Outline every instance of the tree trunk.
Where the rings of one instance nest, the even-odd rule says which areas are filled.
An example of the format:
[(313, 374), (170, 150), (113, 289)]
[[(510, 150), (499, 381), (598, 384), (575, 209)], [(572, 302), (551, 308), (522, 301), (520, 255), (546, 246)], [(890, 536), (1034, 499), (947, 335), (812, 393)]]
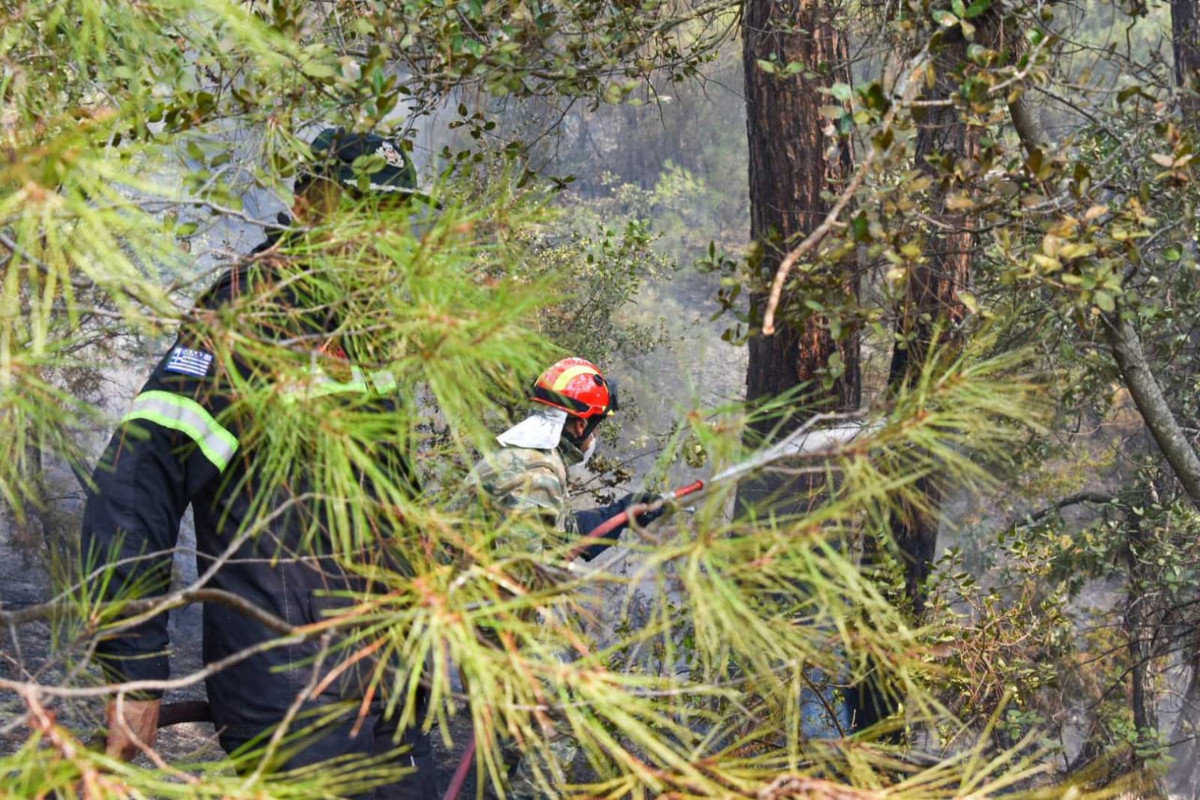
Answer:
[[(959, 292), (969, 285), (972, 241), (967, 214), (949, 208), (946, 201), (956, 187), (952, 178), (956, 162), (974, 157), (978, 148), (978, 131), (970, 130), (953, 104), (927, 106), (922, 114), (914, 115), (917, 126), (915, 166), (933, 180), (929, 216), (933, 219), (922, 259), (910, 267), (896, 322), (896, 339), (887, 383), (893, 393), (914, 384), (934, 346), (958, 350), (958, 328), (967, 311), (959, 299)], [(942, 490), (936, 477), (922, 477), (914, 488), (924, 496), (924, 510), (905, 503), (891, 513), (891, 535), (905, 571), (905, 599), (915, 619), (922, 617), (927, 593), (926, 584), (935, 557)], [(889, 688), (884, 673), (856, 689), (851, 693), (857, 727), (867, 728), (897, 712), (902, 698)], [(960, 84), (959, 73), (966, 58), (967, 41), (942, 41), (933, 63), (937, 80), (927, 97), (939, 101), (950, 101)], [(864, 561), (869, 562), (880, 557), (880, 543), (870, 538), (865, 543)]]
[[(834, 24), (838, 12), (823, 0), (745, 0), (742, 23), (749, 162), (753, 278), (750, 305), (752, 326), (761, 328), (770, 285), (787, 251), (822, 222), (829, 209), (821, 193), (837, 192), (852, 170), (849, 142), (829, 132), (831, 122), (818, 112), (832, 100), (817, 89), (851, 81), (847, 40)], [(746, 399), (751, 404), (795, 391), (788, 403), (789, 418), (764, 417), (753, 422), (751, 436), (756, 439), (789, 432), (814, 413), (856, 410), (860, 404), (859, 337), (851, 327), (834, 336), (828, 318), (812, 312), (801, 300), (823, 297), (833, 306), (857, 300), (858, 280), (854, 264), (822, 264), (817, 272), (808, 272), (803, 297), (795, 288), (785, 287), (777, 312), (776, 333), (768, 337), (754, 332), (749, 341)], [(825, 496), (822, 481), (767, 475), (743, 481), (738, 488), (738, 507), (777, 514), (779, 519), (802, 513)], [(809, 721), (835, 735), (844, 725), (839, 720)], [(788, 72), (788, 64), (804, 65), (800, 72)], [(840, 705), (831, 694), (826, 698), (833, 707)]]
[(1155, 592), (1151, 588), (1158, 584), (1154, 565), (1145, 562), (1146, 549), (1150, 546), (1142, 529), (1140, 518), (1130, 511), (1125, 516), (1127, 544), (1125, 554), (1129, 573), (1124, 622), (1130, 661), (1130, 705), (1136, 737), (1130, 762), (1137, 775), (1138, 796), (1146, 798), (1166, 797), (1157, 765), (1157, 749), (1161, 744), (1158, 727), (1157, 700), (1154, 689), (1154, 662), (1159, 654), (1156, 645), (1159, 635)]
[[(966, 312), (958, 296), (969, 284), (973, 236), (968, 230), (970, 217), (947, 206), (947, 200), (956, 188), (951, 177), (957, 162), (974, 158), (978, 150), (978, 130), (971, 130), (953, 105), (928, 107), (916, 120), (918, 125), (915, 150), (915, 166), (933, 180), (932, 201), (929, 214), (933, 219), (922, 260), (911, 267), (897, 321), (897, 339), (889, 374), (889, 385), (894, 392), (913, 384), (935, 345), (958, 350), (958, 330)], [(892, 516), (892, 535), (905, 561), (907, 599), (915, 616), (921, 617), (925, 601), (925, 586), (936, 550), (937, 513), (941, 500), (941, 491), (935, 480), (921, 479), (918, 489), (925, 495), (928, 512), (923, 513), (913, 508), (902, 508)], [(966, 41), (947, 43), (935, 58), (936, 81), (931, 99), (941, 101), (950, 100), (960, 83), (959, 72), (966, 59)]]
[(1182, 94), (1181, 109), (1185, 126), (1195, 133), (1200, 122), (1200, 2), (1196, 0), (1171, 0), (1172, 36), (1176, 82)]
[[(849, 144), (825, 133), (830, 121), (820, 116), (818, 108), (831, 102), (808, 77), (781, 74), (788, 63), (802, 63), (824, 86), (850, 81), (847, 40), (834, 25), (835, 11), (817, 0), (786, 2), (747, 0), (744, 8), (743, 35), (748, 137), (752, 240), (761, 248), (755, 267), (758, 286), (768, 286), (789, 246), (819, 223), (829, 208), (820, 193), (833, 189), (850, 174)], [(860, 401), (858, 337), (852, 333), (835, 341), (826, 318), (797, 307), (795, 294), (785, 294), (780, 307), (783, 323), (774, 336), (753, 335), (750, 340), (746, 399), (751, 402), (780, 395), (802, 384), (809, 384), (800, 395), (806, 411), (854, 410)], [(853, 299), (857, 294), (857, 283), (852, 264), (838, 272), (820, 276), (822, 284)], [(755, 291), (750, 299), (752, 317), (760, 322), (767, 300), (766, 291)], [(841, 358), (841, 375), (825, 386), (824, 372), (835, 353)], [(756, 426), (760, 433), (769, 433), (777, 421), (767, 419)], [(778, 66), (774, 74), (763, 69), (759, 62), (772, 62)], [(804, 418), (800, 415), (786, 428), (798, 425)]]

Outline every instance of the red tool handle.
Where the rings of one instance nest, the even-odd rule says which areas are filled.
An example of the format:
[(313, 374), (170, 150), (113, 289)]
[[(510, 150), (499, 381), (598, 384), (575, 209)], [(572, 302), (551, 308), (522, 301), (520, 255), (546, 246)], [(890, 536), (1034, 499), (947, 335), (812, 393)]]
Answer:
[(701, 490), (706, 486), (704, 480), (697, 480), (693, 483), (668, 493), (667, 499), (674, 500)]
[(703, 480), (698, 480), (693, 483), (666, 493), (651, 503), (645, 504), (635, 504), (601, 524), (580, 538), (580, 542), (567, 553), (568, 560), (573, 559), (588, 546), (588, 540), (602, 538), (629, 520), (631, 515), (635, 517), (639, 514), (660, 509), (666, 502), (675, 500), (692, 493), (702, 490), (705, 485)]
[(476, 752), (476, 741), (473, 735), (456, 769), (451, 782), (443, 796), (443, 800), (457, 800), (467, 779)]

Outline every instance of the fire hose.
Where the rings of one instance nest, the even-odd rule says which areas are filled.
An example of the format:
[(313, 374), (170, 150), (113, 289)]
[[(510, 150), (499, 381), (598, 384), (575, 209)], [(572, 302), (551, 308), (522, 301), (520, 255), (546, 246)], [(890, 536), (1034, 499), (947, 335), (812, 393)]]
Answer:
[(665, 505), (687, 495), (703, 490), (705, 486), (704, 480), (698, 480), (691, 484), (662, 494), (649, 503), (633, 504), (620, 513), (607, 520), (581, 537), (579, 542), (567, 554), (568, 561), (574, 558), (596, 540), (603, 538), (632, 519), (636, 520), (639, 515), (660, 510)]

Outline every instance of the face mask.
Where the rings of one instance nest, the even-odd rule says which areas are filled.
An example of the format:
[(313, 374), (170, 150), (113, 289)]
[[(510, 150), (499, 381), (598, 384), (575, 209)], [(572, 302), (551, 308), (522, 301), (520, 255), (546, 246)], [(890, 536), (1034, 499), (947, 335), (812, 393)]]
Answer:
[(580, 462), (571, 466), (570, 469), (573, 472), (582, 473), (596, 449), (596, 441), (594, 437), (590, 437), (589, 444), (582, 454), (582, 458)]

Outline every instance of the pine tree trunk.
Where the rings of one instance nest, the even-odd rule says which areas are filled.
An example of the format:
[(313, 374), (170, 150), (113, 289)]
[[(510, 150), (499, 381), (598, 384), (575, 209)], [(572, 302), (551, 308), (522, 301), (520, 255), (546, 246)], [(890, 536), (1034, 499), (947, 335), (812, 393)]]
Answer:
[[(850, 153), (844, 144), (824, 133), (830, 122), (817, 111), (831, 100), (818, 92), (813, 80), (796, 73), (785, 77), (780, 74), (788, 63), (799, 63), (821, 76), (818, 80), (825, 86), (850, 81), (847, 40), (833, 24), (835, 11), (817, 0), (786, 2), (748, 0), (744, 7), (743, 34), (748, 137), (752, 240), (762, 248), (756, 268), (760, 285), (769, 285), (788, 247), (818, 224), (828, 210), (821, 191), (834, 190), (850, 171)], [(774, 336), (755, 335), (750, 339), (746, 397), (748, 401), (774, 397), (807, 382), (814, 383), (802, 396), (811, 411), (856, 410), (860, 399), (858, 338), (852, 334), (836, 342), (824, 317), (809, 315), (797, 319), (796, 299), (785, 292), (781, 308), (782, 325)], [(857, 295), (857, 281), (849, 264), (841, 274), (827, 276), (851, 298)], [(835, 352), (840, 355), (844, 371), (828, 388), (823, 385), (823, 372)], [(767, 294), (756, 291), (750, 299), (752, 317), (761, 321)], [(759, 62), (773, 62), (779, 69), (773, 74), (763, 69)], [(756, 427), (764, 434), (773, 427), (773, 421), (765, 421)]]
[[(768, 299), (766, 291), (788, 250), (820, 224), (830, 209), (821, 193), (836, 193), (851, 173), (849, 142), (838, 138), (818, 110), (832, 101), (819, 87), (850, 82), (847, 40), (835, 25), (837, 11), (823, 0), (746, 0), (743, 10), (743, 49), (749, 153), (749, 179), (756, 290), (750, 295), (752, 325), (761, 325)], [(834, 337), (828, 319), (810, 311), (796, 291), (785, 288), (777, 312), (776, 332), (771, 336), (753, 335), (749, 342), (746, 396), (749, 403), (770, 399), (803, 386), (788, 407), (792, 417), (782, 422), (777, 416), (758, 420), (752, 427), (757, 435), (786, 434), (815, 413), (856, 410), (860, 402), (859, 338), (851, 328)], [(781, 518), (802, 513), (825, 497), (825, 486), (819, 479), (764, 475), (739, 484), (738, 505), (765, 515), (769, 510)], [(808, 282), (839, 304), (857, 299), (858, 287), (855, 264), (822, 264), (818, 273), (807, 273)], [(835, 736), (841, 722), (810, 720)], [(840, 374), (825, 371), (840, 359)], [(803, 64), (800, 72), (788, 72), (788, 64)], [(763, 69), (763, 63), (775, 65), (775, 70)]]
[[(955, 162), (975, 156), (978, 148), (978, 133), (969, 129), (953, 105), (932, 105), (916, 118), (915, 166), (933, 179), (929, 215), (933, 220), (921, 262), (911, 265), (896, 322), (897, 341), (890, 366), (888, 385), (894, 393), (914, 384), (934, 346), (957, 350), (957, 330), (966, 312), (958, 294), (969, 285), (972, 242), (968, 216), (947, 207), (947, 199), (956, 189), (946, 175), (952, 174)], [(915, 619), (923, 616), (927, 582), (936, 553), (939, 509), (943, 498), (938, 479), (922, 477), (914, 488), (924, 496), (924, 510), (904, 504), (890, 515), (891, 536), (905, 565), (905, 600)], [(898, 711), (901, 698), (887, 686), (886, 677), (880, 672), (881, 680), (868, 682), (851, 692), (857, 727), (866, 728)], [(967, 42), (945, 40), (935, 59), (936, 83), (927, 96), (931, 100), (949, 101), (960, 83), (959, 70), (965, 61)], [(879, 558), (881, 543), (869, 538), (865, 543), (864, 562)]]
[[(954, 188), (946, 176), (958, 161), (975, 157), (978, 149), (978, 132), (969, 129), (954, 106), (933, 106), (919, 118), (915, 150), (915, 166), (934, 180), (933, 202), (929, 212), (937, 224), (930, 228), (923, 259), (911, 267), (897, 322), (898, 342), (894, 349), (888, 384), (895, 391), (913, 384), (934, 346), (958, 348), (957, 331), (966, 311), (958, 296), (969, 284), (972, 241), (967, 214), (947, 208), (947, 200)], [(936, 551), (937, 511), (943, 498), (936, 481), (921, 479), (918, 489), (925, 495), (927, 512), (902, 507), (892, 518), (892, 535), (906, 562), (906, 595), (916, 617), (923, 613), (926, 592), (925, 587)], [(959, 84), (958, 71), (966, 58), (966, 41), (947, 44), (934, 61), (937, 77), (931, 100), (949, 100)]]
[(1176, 82), (1182, 93), (1181, 107), (1185, 125), (1195, 132), (1200, 121), (1200, 3), (1196, 0), (1171, 0), (1172, 34)]

